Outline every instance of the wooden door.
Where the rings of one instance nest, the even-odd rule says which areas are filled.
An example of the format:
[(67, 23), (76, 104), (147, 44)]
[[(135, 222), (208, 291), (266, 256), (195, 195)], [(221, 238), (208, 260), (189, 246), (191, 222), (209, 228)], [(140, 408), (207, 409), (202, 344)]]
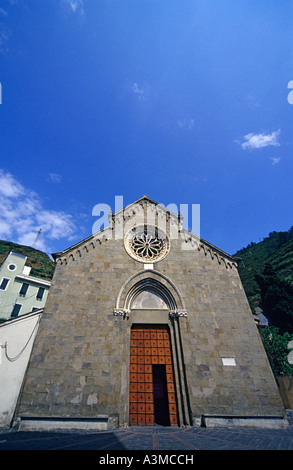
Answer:
[(171, 350), (169, 329), (167, 325), (136, 325), (131, 328), (130, 349), (130, 425), (151, 425), (158, 424), (176, 426), (178, 425), (176, 398), (175, 392), (174, 375)]

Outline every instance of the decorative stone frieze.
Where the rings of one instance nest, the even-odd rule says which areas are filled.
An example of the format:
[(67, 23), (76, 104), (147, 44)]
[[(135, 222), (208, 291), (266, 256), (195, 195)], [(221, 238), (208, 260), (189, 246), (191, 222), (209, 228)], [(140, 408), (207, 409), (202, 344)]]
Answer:
[(114, 309), (113, 314), (115, 315), (113, 316), (118, 316), (129, 317), (130, 311), (127, 309)]
[(175, 311), (170, 311), (169, 314), (170, 318), (187, 317), (187, 311), (173, 310)]

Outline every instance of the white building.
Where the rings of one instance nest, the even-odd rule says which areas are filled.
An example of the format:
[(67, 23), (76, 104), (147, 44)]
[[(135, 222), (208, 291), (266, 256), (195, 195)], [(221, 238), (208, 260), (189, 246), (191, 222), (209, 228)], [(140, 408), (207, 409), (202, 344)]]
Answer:
[(43, 308), (32, 313), (8, 320), (0, 325), (0, 418), (0, 427), (9, 427), (13, 418), (14, 413), (28, 363), (31, 353), (32, 348), (38, 328)]
[(26, 314), (30, 312), (39, 310), (44, 307), (51, 284), (50, 282), (30, 275), (31, 268), (25, 264), (28, 257), (14, 252), (10, 252), (0, 268), (0, 320), (5, 320), (13, 318)]

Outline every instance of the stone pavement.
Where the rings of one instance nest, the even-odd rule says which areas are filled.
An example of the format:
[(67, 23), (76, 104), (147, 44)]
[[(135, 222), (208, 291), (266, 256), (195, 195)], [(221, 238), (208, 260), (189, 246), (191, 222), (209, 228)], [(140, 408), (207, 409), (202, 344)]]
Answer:
[(91, 431), (30, 431), (0, 430), (0, 450), (99, 450), (101, 455), (115, 456), (117, 452), (111, 453), (111, 451), (121, 451), (120, 455), (128, 455), (127, 451), (153, 451), (158, 454), (162, 451), (170, 451), (174, 454), (178, 454), (178, 451), (184, 451), (186, 455), (194, 455), (194, 451), (201, 450), (293, 450), (293, 412), (288, 413), (290, 425), (288, 429), (280, 430), (241, 428), (205, 428), (191, 427), (181, 428), (156, 426), (152, 427), (132, 427), (95, 432)]

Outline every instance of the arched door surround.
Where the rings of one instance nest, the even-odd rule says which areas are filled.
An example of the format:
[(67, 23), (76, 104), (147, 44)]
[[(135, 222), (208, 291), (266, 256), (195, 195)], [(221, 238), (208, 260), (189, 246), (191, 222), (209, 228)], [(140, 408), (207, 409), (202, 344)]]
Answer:
[(144, 291), (150, 292), (158, 296), (165, 304), (164, 309), (168, 308), (170, 316), (186, 316), (186, 309), (181, 295), (172, 281), (164, 275), (154, 270), (143, 270), (130, 277), (121, 288), (117, 298), (116, 305), (114, 309), (114, 315), (122, 315), (128, 317), (130, 313), (134, 300)]
[[(165, 421), (171, 425), (191, 425), (192, 419), (190, 411), (188, 387), (185, 370), (181, 329), (186, 327), (187, 318), (179, 318), (187, 316), (183, 298), (173, 282), (163, 274), (152, 269), (145, 269), (130, 277), (122, 286), (117, 297), (114, 315), (123, 316), (129, 325), (129, 368), (129, 424), (152, 425), (158, 418), (155, 412), (151, 417), (151, 410), (153, 413), (157, 397), (154, 393), (152, 398), (149, 390), (165, 390), (165, 399), (168, 403), (169, 415)], [(157, 339), (160, 346), (153, 346), (153, 350), (149, 350), (148, 339)], [(169, 351), (166, 345), (161, 346), (161, 335), (166, 336), (168, 331)], [(153, 334), (154, 338), (148, 338), (149, 333)]]

